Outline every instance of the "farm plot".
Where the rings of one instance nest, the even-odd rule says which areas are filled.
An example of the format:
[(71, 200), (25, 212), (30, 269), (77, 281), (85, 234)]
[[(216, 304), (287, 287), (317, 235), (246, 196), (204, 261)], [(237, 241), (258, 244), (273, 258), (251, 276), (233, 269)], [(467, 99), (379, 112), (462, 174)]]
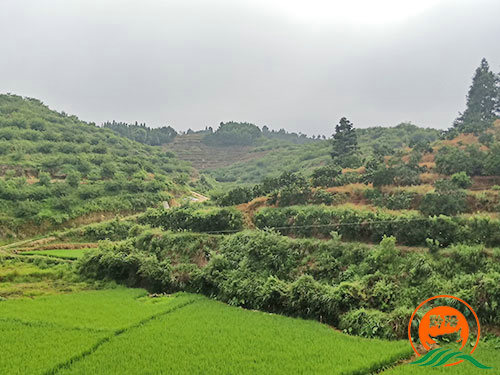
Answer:
[[(411, 355), (412, 351), (407, 342), (367, 339), (343, 334), (326, 325), (313, 321), (298, 319), (233, 307), (193, 294), (179, 293), (169, 296), (150, 297), (143, 289), (119, 288), (40, 297), (36, 299), (14, 299), (0, 302), (0, 331), (2, 335), (0, 342), (0, 374), (173, 374), (367, 374), (384, 369)], [(483, 343), (473, 356), (489, 366), (500, 367), (498, 350), (493, 343)], [(425, 368), (404, 364), (382, 372), (389, 375), (410, 374), (420, 375), (444, 373), (445, 369)], [(483, 374), (484, 370), (466, 364), (456, 367), (457, 374)]]
[(237, 308), (204, 298), (192, 304), (133, 329), (103, 344), (92, 354), (62, 370), (61, 374), (278, 374), (364, 374), (381, 368), (411, 354), (411, 350), (406, 342), (391, 342), (380, 340), (371, 340), (345, 335), (317, 322), (297, 319)]

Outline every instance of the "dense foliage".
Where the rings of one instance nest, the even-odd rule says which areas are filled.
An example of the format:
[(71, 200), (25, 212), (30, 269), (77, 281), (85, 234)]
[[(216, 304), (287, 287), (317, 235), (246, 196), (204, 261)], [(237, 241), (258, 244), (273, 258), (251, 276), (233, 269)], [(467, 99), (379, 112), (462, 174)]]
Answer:
[(85, 275), (100, 278), (109, 278), (132, 285), (145, 285), (156, 291), (184, 290), (201, 292), (235, 305), (317, 319), (345, 328), (350, 333), (371, 337), (404, 338), (407, 334), (407, 322), (415, 306), (422, 300), (433, 295), (457, 293), (478, 308), (477, 312), (483, 324), (498, 324), (500, 313), (497, 302), (500, 295), (500, 273), (497, 249), (491, 257), (481, 246), (457, 246), (435, 254), (415, 252), (400, 253), (393, 238), (384, 238), (379, 246), (373, 249), (357, 243), (341, 243), (337, 238), (328, 241), (291, 239), (266, 231), (246, 231), (234, 235), (224, 236), (146, 232), (139, 237), (115, 244), (103, 243), (99, 251), (86, 256), (80, 263), (80, 271)]
[(112, 121), (114, 122), (105, 122), (102, 127), (110, 129), (118, 134), (129, 139), (145, 144), (155, 146), (163, 145), (172, 141), (176, 137), (177, 133), (172, 127), (168, 126), (153, 128), (148, 127), (144, 124), (130, 124)]
[[(202, 132), (207, 133), (202, 140), (205, 144), (212, 146), (246, 146), (255, 145), (262, 142), (266, 139), (280, 141), (295, 144), (303, 144), (316, 139), (316, 137), (308, 138), (305, 134), (289, 133), (285, 129), (275, 130), (270, 130), (267, 126), (263, 126), (262, 130), (257, 126), (253, 124), (245, 122), (229, 122), (225, 123), (220, 123), (219, 128), (214, 132), (211, 127)], [(317, 139), (321, 139), (319, 135)]]
[(193, 206), (186, 205), (186, 206), (177, 207), (166, 210), (161, 208), (159, 209), (150, 209), (138, 218), (139, 223), (162, 228), (166, 230), (187, 230), (199, 232), (236, 231), (241, 230), (243, 226), (243, 220), (241, 212), (233, 208), (204, 208), (198, 209)]
[(207, 134), (202, 141), (208, 145), (215, 146), (245, 145), (253, 145), (261, 136), (261, 130), (256, 125), (248, 123), (229, 122), (227, 123), (221, 123), (219, 127), (215, 132)]
[(430, 217), (413, 212), (401, 213), (397, 214), (380, 210), (376, 211), (355, 209), (343, 207), (311, 206), (293, 206), (281, 208), (266, 207), (259, 210), (254, 217), (255, 225), (259, 228), (274, 228), (283, 234), (304, 237), (315, 237), (328, 238), (333, 230), (347, 240), (378, 242), (386, 235), (395, 237), (401, 244), (410, 245), (425, 245), (427, 238), (437, 240), (443, 246), (460, 243), (467, 243), (471, 244), (482, 243), (492, 246), (500, 246), (500, 220), (491, 218), (487, 216), (453, 217), (442, 215)]

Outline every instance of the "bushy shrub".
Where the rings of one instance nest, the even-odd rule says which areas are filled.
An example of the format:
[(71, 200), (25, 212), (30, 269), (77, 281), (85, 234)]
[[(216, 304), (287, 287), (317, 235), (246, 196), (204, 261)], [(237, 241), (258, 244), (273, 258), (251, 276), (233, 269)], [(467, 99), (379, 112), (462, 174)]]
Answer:
[(452, 175), (456, 173), (463, 172), (470, 176), (480, 175), (483, 172), (486, 155), (475, 146), (470, 146), (464, 149), (457, 147), (448, 146), (440, 148), (435, 158), (436, 168), (437, 172), (446, 175)]
[(443, 215), (450, 215), (450, 216), (465, 212), (467, 209), (466, 194), (462, 191), (456, 191), (454, 192), (428, 193), (424, 195), (420, 203), (419, 209), (423, 214), (428, 216)]
[(304, 204), (308, 202), (311, 196), (311, 188), (307, 185), (292, 184), (292, 185), (287, 186), (273, 192), (270, 198), (269, 203), (273, 204), (276, 203), (280, 206), (288, 206), (293, 205)]
[(220, 195), (216, 197), (216, 203), (222, 206), (227, 206), (236, 205), (249, 202), (254, 198), (254, 194), (252, 189), (247, 187), (238, 187), (228, 191), (228, 192)]
[(314, 204), (324, 204), (328, 205), (334, 203), (336, 197), (330, 193), (326, 191), (318, 189), (313, 192), (312, 193), (310, 198), (309, 201)]
[(464, 172), (463, 171), (458, 173), (453, 174), (450, 178), (450, 181), (459, 188), (463, 189), (467, 189), (468, 188), (472, 185), (472, 181), (470, 177)]
[(162, 228), (168, 230), (188, 230), (200, 232), (235, 231), (241, 230), (243, 226), (243, 218), (241, 212), (233, 208), (218, 208), (198, 209), (192, 206), (182, 206), (169, 209), (150, 209), (138, 219), (140, 223)]
[(417, 196), (417, 193), (405, 191), (397, 191), (392, 193), (384, 194), (380, 190), (376, 189), (367, 189), (364, 194), (366, 198), (370, 200), (372, 204), (381, 207), (385, 207), (392, 210), (399, 210), (410, 209), (414, 207)]
[(342, 316), (340, 320), (339, 327), (341, 329), (346, 333), (369, 338), (396, 338), (392, 328), (389, 323), (388, 315), (378, 310), (367, 310), (362, 308), (360, 309), (350, 311)]
[(355, 172), (347, 172), (341, 174), (335, 179), (335, 183), (334, 186), (341, 186), (356, 183), (362, 182), (364, 176), (359, 173)]
[(341, 174), (342, 170), (341, 168), (333, 164), (329, 164), (329, 165), (315, 169), (313, 172), (311, 177), (312, 185), (317, 187), (318, 186), (328, 187), (333, 186), (337, 186), (337, 177)]

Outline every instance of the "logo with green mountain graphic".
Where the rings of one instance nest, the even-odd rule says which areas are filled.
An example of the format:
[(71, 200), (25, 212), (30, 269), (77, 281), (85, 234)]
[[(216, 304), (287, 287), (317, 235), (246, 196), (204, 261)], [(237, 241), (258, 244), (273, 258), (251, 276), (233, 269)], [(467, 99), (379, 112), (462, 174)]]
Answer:
[[(476, 313), (468, 303), (459, 298), (449, 295), (438, 295), (430, 298), (424, 301), (416, 308), (411, 317), (408, 327), (408, 335), (410, 343), (414, 351), (419, 358), (409, 364), (421, 366), (438, 367), (442, 366), (448, 367), (460, 364), (464, 362), (468, 362), (478, 368), (487, 370), (492, 368), (481, 363), (472, 356), (479, 343), (480, 335), (480, 325)], [(427, 311), (420, 320), (418, 324), (418, 340), (423, 348), (427, 352), (424, 356), (416, 349), (412, 335), (412, 329), (416, 313), (422, 308)], [(463, 313), (464, 312), (475, 318), (475, 322), (477, 333), (475, 341), (471, 344), (472, 348), (468, 354), (463, 350), (469, 340), (471, 330), (471, 326)], [(443, 339), (449, 343), (453, 342), (459, 346), (458, 351), (443, 347), (433, 348), (440, 343)], [(457, 308), (450, 306), (451, 303), (457, 307), (462, 307), (462, 312)], [(439, 299), (444, 299), (438, 304), (435, 302)]]

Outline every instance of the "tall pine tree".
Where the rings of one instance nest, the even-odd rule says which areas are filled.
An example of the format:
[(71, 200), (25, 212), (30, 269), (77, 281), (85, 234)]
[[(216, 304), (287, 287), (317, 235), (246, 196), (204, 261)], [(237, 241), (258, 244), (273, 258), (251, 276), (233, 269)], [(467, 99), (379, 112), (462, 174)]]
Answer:
[(342, 167), (356, 167), (360, 165), (360, 160), (357, 154), (358, 146), (357, 139), (357, 135), (352, 123), (347, 118), (343, 117), (339, 120), (339, 124), (335, 126), (335, 134), (333, 135), (331, 156), (335, 164), (336, 164)]
[(490, 70), (487, 60), (483, 58), (480, 65), (475, 72), (472, 83), (467, 96), (466, 110), (454, 121), (454, 130), (465, 133), (476, 133), (481, 132), (491, 126), (494, 120), (500, 116), (500, 80), (498, 76)]

